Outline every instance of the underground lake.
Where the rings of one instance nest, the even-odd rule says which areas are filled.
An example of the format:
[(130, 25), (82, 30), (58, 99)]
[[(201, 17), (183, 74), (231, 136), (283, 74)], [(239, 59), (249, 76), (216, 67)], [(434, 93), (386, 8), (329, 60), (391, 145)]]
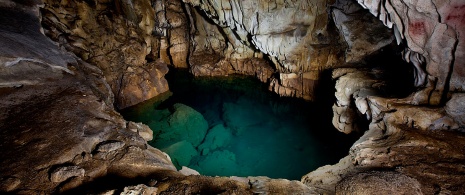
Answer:
[(223, 77), (193, 77), (187, 71), (177, 70), (171, 70), (166, 77), (171, 91), (160, 95), (155, 98), (126, 109), (121, 112), (126, 119), (148, 125), (153, 131), (154, 139), (149, 144), (167, 153), (175, 166), (179, 169), (184, 166), (194, 169), (203, 175), (214, 176), (267, 176), (271, 178), (282, 178), (298, 180), (304, 175), (324, 165), (337, 163), (341, 158), (347, 155), (350, 147), (356, 139), (356, 135), (346, 135), (337, 131), (332, 125), (331, 121), (332, 113), (330, 100), (310, 102), (295, 98), (283, 98), (267, 90), (267, 86), (253, 77), (234, 75)]

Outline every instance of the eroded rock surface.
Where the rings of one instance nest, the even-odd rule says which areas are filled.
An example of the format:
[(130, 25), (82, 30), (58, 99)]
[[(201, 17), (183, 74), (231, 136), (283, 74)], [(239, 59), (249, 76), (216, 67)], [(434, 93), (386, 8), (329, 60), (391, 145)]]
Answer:
[(160, 57), (160, 37), (151, 35), (155, 26), (154, 10), (149, 1), (126, 2), (122, 1), (68, 1), (64, 2), (44, 1), (44, 6), (41, 10), (43, 27), (46, 35), (58, 42), (62, 46), (87, 62), (95, 65), (101, 69), (106, 80), (109, 84), (116, 100), (116, 106), (121, 109), (142, 102), (168, 90), (168, 85), (164, 77), (168, 70), (165, 63), (155, 60)]
[[(443, 107), (436, 107), (417, 105), (413, 102), (411, 97), (401, 98), (381, 97), (390, 94), (386, 87), (388, 83), (384, 82), (379, 75), (383, 72), (376, 72), (351, 69), (338, 69), (333, 72), (333, 76), (338, 79), (336, 83), (336, 96), (338, 101), (333, 108), (334, 113), (333, 124), (341, 131), (354, 130), (354, 124), (364, 124), (356, 121), (364, 120), (368, 122), (367, 126), (356, 126), (367, 129), (363, 136), (351, 147), (350, 155), (343, 159), (338, 164), (321, 168), (303, 177), (301, 181), (310, 186), (317, 186), (331, 193), (343, 194), (348, 193), (370, 193), (375, 192), (383, 194), (402, 193), (414, 194), (455, 193), (459, 194), (465, 191), (457, 181), (463, 180), (465, 158), (463, 154), (465, 146), (463, 142), (464, 137), (460, 114), (461, 100), (462, 94), (454, 94), (452, 99)], [(395, 188), (388, 186), (394, 184), (388, 180), (405, 180), (405, 186), (400, 185)], [(378, 185), (369, 185), (370, 182), (378, 183)], [(357, 179), (363, 176), (364, 180)], [(391, 189), (401, 190), (395, 192)], [(381, 172), (369, 172), (375, 170)]]
[(331, 8), (332, 17), (337, 28), (344, 41), (347, 45), (347, 49), (345, 53), (345, 61), (348, 63), (356, 63), (362, 61), (367, 56), (379, 50), (383, 47), (390, 44), (395, 39), (393, 32), (389, 30), (386, 30), (385, 26), (369, 13), (360, 6), (352, 1), (342, 0), (338, 0)]
[(423, 85), (429, 83), (424, 90), (418, 92), (415, 101), (417, 103), (421, 103), (438, 104), (447, 101), (447, 92), (463, 92), (465, 84), (465, 76), (464, 72), (465, 64), (465, 31), (464, 14), (465, 6), (464, 2), (460, 0), (446, 1), (434, 0), (425, 2), (421, 1), (372, 1), (358, 0), (356, 1), (370, 11), (373, 15), (377, 17), (387, 26), (395, 31), (397, 42), (401, 43), (404, 39), (407, 44), (410, 53), (424, 57), (424, 63), (413, 62), (417, 67), (417, 78), (425, 77), (422, 72), (426, 71), (431, 78), (424, 79)]
[(393, 172), (368, 172), (364, 173), (359, 173), (354, 176), (350, 176), (346, 178), (341, 182), (340, 182), (336, 188), (336, 194), (380, 194), (384, 195), (395, 194), (423, 194), (420, 186), (419, 182), (411, 178), (399, 173)]
[[(373, 53), (394, 40), (393, 32), (388, 30), (368, 12), (352, 1), (330, 1), (326, 0), (310, 1), (260, 1), (254, 2), (232, 1), (209, 2), (184, 0), (196, 8), (192, 15), (196, 25), (193, 43), (192, 65), (194, 74), (199, 75), (214, 75), (236, 73), (255, 75), (263, 81), (270, 83), (270, 90), (284, 96), (298, 97), (310, 100), (315, 99), (314, 95), (321, 71), (330, 68), (346, 66), (351, 63), (359, 63), (368, 55)], [(255, 66), (253, 62), (262, 58), (269, 59), (268, 63), (275, 68), (265, 71), (259, 67)], [(328, 16), (328, 12), (332, 13), (332, 18)], [(202, 61), (203, 57), (210, 59)], [(206, 15), (207, 19), (200, 17)], [(276, 71), (276, 75), (271, 74)]]
[[(107, 176), (111, 173), (118, 177), (131, 177), (127, 172), (137, 173), (176, 170), (167, 157), (161, 152), (147, 145), (145, 140), (136, 133), (127, 129), (127, 122), (113, 109), (111, 91), (99, 69), (62, 50), (40, 32), (37, 6), (33, 5), (12, 4), (7, 6), (1, 5), (1, 37), (8, 37), (1, 40), (0, 56), (1, 98), (0, 137), (2, 161), (0, 170), (4, 192), (25, 193), (43, 193), (62, 192), (93, 181), (97, 178)], [(125, 159), (129, 154), (134, 154), (129, 161)], [(137, 166), (127, 166), (137, 161)], [(13, 25), (21, 24), (21, 29)]]
[[(223, 72), (231, 72), (230, 70), (238, 70), (249, 74), (258, 70), (249, 71), (250, 63), (248, 59), (261, 59), (265, 55), (269, 57), (276, 71), (281, 75), (270, 80), (272, 71), (268, 70), (255, 73), (263, 81), (268, 79), (270, 83), (270, 89), (284, 96), (302, 97), (308, 99), (312, 99), (313, 82), (317, 80), (318, 70), (327, 67), (336, 65), (342, 59), (338, 55), (341, 51), (336, 39), (328, 38), (333, 35), (328, 30), (328, 19), (326, 11), (326, 0), (321, 1), (273, 2), (263, 1), (252, 2), (236, 1), (222, 1), (217, 3), (197, 1), (185, 1), (200, 9), (206, 15), (219, 27), (213, 26), (208, 23), (198, 23), (199, 34), (194, 41), (196, 48), (194, 55), (199, 56), (204, 55), (211, 56), (220, 54), (222, 57), (206, 64), (206, 69), (219, 69)], [(221, 34), (227, 35), (220, 39), (214, 38)], [(212, 47), (204, 43), (212, 43)], [(195, 17), (198, 18), (198, 10)]]

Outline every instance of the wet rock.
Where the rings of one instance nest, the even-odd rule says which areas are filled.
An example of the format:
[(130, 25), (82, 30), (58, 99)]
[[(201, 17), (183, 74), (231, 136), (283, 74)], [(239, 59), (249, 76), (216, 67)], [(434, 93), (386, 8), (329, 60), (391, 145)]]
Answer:
[(52, 182), (56, 182), (59, 183), (64, 181), (70, 178), (75, 177), (83, 177), (85, 173), (85, 170), (82, 168), (78, 166), (67, 166), (63, 167), (59, 167), (53, 170), (50, 175), (50, 179)]
[(184, 9), (189, 9), (186, 5), (186, 8), (181, 1), (165, 1), (165, 12), (160, 14), (165, 14), (166, 20), (168, 26), (165, 27), (169, 33), (166, 38), (166, 42), (160, 46), (162, 49), (166, 48), (168, 53), (169, 53), (168, 57), (169, 61), (164, 62), (169, 63), (178, 68), (188, 68), (188, 63), (187, 61), (190, 49), (189, 38), (189, 23), (190, 21), (184, 11)]
[(397, 100), (375, 97), (368, 97), (367, 99), (372, 115), (371, 117), (376, 120), (382, 119), (386, 128), (382, 128), (385, 130), (391, 126), (402, 125), (406, 125), (413, 128), (420, 130), (446, 130), (459, 128), (457, 124), (455, 124), (451, 121), (448, 122), (445, 118), (447, 116), (443, 108), (431, 108), (422, 106), (410, 105)]
[(293, 97), (302, 98), (308, 100), (314, 100), (315, 89), (317, 85), (319, 77), (319, 71), (311, 71), (309, 72), (301, 73), (295, 74), (297, 73), (280, 73), (278, 78), (272, 78), (270, 82), (269, 91), (273, 91), (281, 96)]
[[(426, 194), (436, 192), (441, 193), (462, 193), (465, 189), (455, 181), (461, 180), (463, 168), (455, 163), (461, 164), (465, 158), (463, 154), (463, 143), (459, 143), (465, 138), (463, 136), (453, 132), (448, 132), (444, 131), (440, 132), (422, 133), (417, 130), (405, 128), (400, 129), (400, 126), (390, 126), (386, 133), (380, 130), (371, 129), (356, 143), (352, 146), (350, 154), (353, 156), (353, 163), (359, 167), (372, 168), (388, 168), (396, 167), (395, 170), (409, 177), (416, 179), (421, 185), (421, 191)], [(440, 159), (448, 159), (443, 163), (437, 163)], [(434, 185), (441, 186), (435, 189)]]
[[(272, 58), (279, 71), (297, 72), (300, 70), (304, 72), (308, 71), (317, 58), (311, 58), (312, 54), (308, 54), (308, 56), (301, 56), (300, 52), (304, 50), (310, 51), (303, 46), (327, 44), (331, 41), (328, 37), (330, 33), (327, 30), (328, 18), (324, 17), (327, 4), (326, 1), (316, 1), (310, 2), (306, 1), (298, 2), (261, 2), (223, 1), (220, 3), (211, 3), (186, 0), (185, 2), (189, 3), (195, 6), (199, 6), (214, 22), (222, 27), (227, 27), (233, 30), (239, 40), (247, 45), (252, 45)], [(321, 64), (322, 66), (334, 63), (334, 61), (328, 60)], [(316, 52), (324, 50), (313, 46), (309, 46)], [(282, 18), (278, 23), (271, 18)], [(318, 25), (312, 25), (318, 20)], [(298, 13), (300, 17), (293, 17)], [(235, 48), (242, 48), (240, 45)], [(232, 40), (233, 46), (236, 46)]]
[[(175, 171), (174, 167), (164, 154), (159, 151), (146, 147), (146, 141), (126, 127), (127, 122), (113, 108), (113, 94), (101, 70), (93, 65), (85, 62), (73, 55), (62, 50), (41, 33), (38, 16), (28, 12), (38, 8), (33, 1), (25, 7), (21, 4), (12, 4), (21, 7), (7, 8), (0, 6), (0, 24), (3, 29), (0, 33), (2, 37), (9, 36), (9, 39), (1, 39), (0, 58), (0, 99), (0, 115), (1, 143), (0, 178), (15, 176), (19, 182), (10, 182), (4, 191), (12, 189), (16, 192), (25, 194), (61, 192), (74, 189), (78, 186), (92, 182), (94, 178), (106, 177), (110, 173), (117, 175), (150, 165), (156, 168), (142, 170), (155, 172), (162, 170)], [(101, 145), (100, 151), (109, 151), (117, 158), (97, 159), (91, 154), (99, 143), (110, 143), (112, 139), (120, 141), (116, 144)], [(139, 152), (123, 149), (122, 145), (138, 148)], [(22, 84), (20, 88), (10, 87), (9, 83), (18, 83)], [(129, 166), (138, 160), (137, 166)], [(132, 155), (131, 161), (126, 159)], [(67, 166), (72, 162), (73, 166)], [(12, 23), (7, 21), (18, 21)]]
[[(191, 8), (176, 1), (155, 1), (153, 6), (149, 1), (116, 1), (120, 6), (108, 1), (46, 1), (39, 15), (39, 1), (2, 1), (0, 15), (1, 35), (0, 62), (0, 144), (0, 176), (2, 180), (2, 190), (28, 194), (57, 193), (80, 186), (101, 187), (94, 179), (112, 177), (123, 183), (136, 178), (154, 177), (159, 180), (158, 190), (167, 194), (234, 193), (238, 194), (267, 193), (287, 194), (300, 193), (316, 193), (318, 179), (306, 178), (307, 187), (296, 181), (250, 178), (250, 183), (222, 177), (215, 178), (195, 175), (185, 176), (177, 172), (165, 153), (146, 145), (145, 141), (127, 127), (127, 123), (113, 108), (113, 92), (118, 100), (132, 91), (139, 94), (150, 92), (150, 87), (137, 85), (147, 81), (154, 86), (157, 80), (138, 80), (138, 73), (145, 78), (156, 71), (147, 71), (158, 58), (182, 66), (191, 46), (185, 43), (189, 38), (186, 25), (195, 23)], [(454, 97), (446, 107), (429, 107), (410, 104), (444, 104), (447, 97), (442, 91), (455, 93), (463, 90), (463, 9), (462, 2), (452, 1), (411, 2), (399, 1), (358, 1), (393, 30), (399, 44), (404, 38), (411, 52), (407, 56), (421, 70), (424, 66), (428, 76), (417, 70), (417, 86), (422, 86), (423, 78), (427, 81), (425, 88), (416, 94), (416, 99), (387, 100), (374, 98), (376, 86), (358, 79), (363, 87), (357, 88), (358, 82), (350, 83), (348, 93), (340, 89), (338, 102), (371, 121), (369, 129), (350, 151), (351, 166), (343, 163), (325, 168), (329, 182), (348, 177), (345, 183), (340, 183), (341, 189), (361, 191), (364, 183), (359, 177), (369, 176), (371, 181), (390, 181), (394, 178), (412, 184), (408, 177), (417, 181), (425, 194), (464, 194), (464, 137), (461, 133), (440, 130), (459, 128), (464, 123), (459, 110), (461, 98)], [(309, 90), (306, 81), (298, 78), (316, 78), (307, 73), (331, 67), (346, 66), (341, 62), (345, 47), (329, 37), (337, 37), (328, 24), (327, 1), (266, 2), (240, 1), (223, 1), (219, 4), (189, 0), (221, 27), (211, 25), (193, 38), (199, 43), (194, 51), (212, 51), (208, 55), (219, 53), (221, 57), (211, 61), (224, 60), (224, 71), (230, 66), (248, 73), (269, 75), (265, 65), (262, 72), (253, 72), (245, 59), (264, 57), (259, 50), (269, 57), (281, 77), (276, 81), (282, 94), (306, 94), (297, 90)], [(97, 159), (90, 155), (96, 144), (119, 139), (125, 147), (109, 147), (115, 158)], [(223, 168), (234, 165), (231, 152), (217, 152), (216, 157), (226, 161)], [(338, 110), (338, 123), (354, 124), (353, 115)], [(77, 55), (67, 54), (41, 34), (41, 30), (66, 49)], [(75, 162), (77, 168), (58, 168), (50, 173), (49, 167)], [(123, 186), (111, 183), (109, 188), (122, 190)], [(370, 175), (365, 169), (384, 169)], [(203, 50), (197, 48), (211, 43), (213, 47)], [(326, 188), (326, 193), (335, 193), (336, 188)], [(198, 38), (214, 31), (209, 38)], [(118, 107), (125, 107), (126, 102), (118, 102)], [(119, 93), (121, 86), (125, 86), (124, 94)], [(43, 30), (38, 24), (42, 16)], [(127, 78), (125, 85), (121, 85), (123, 77)], [(270, 77), (259, 76), (263, 81)], [(276, 22), (274, 16), (283, 19)], [(202, 19), (204, 26), (209, 22)]]

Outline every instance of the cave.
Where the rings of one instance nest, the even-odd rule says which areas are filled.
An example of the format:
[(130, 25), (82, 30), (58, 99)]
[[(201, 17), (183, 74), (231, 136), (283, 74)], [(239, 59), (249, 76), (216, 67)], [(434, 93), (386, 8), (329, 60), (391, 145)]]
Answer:
[(465, 190), (461, 182), (465, 180), (465, 75), (464, 4), (460, 0), (419, 2), (415, 1), (312, 0), (255, 1), (141, 0), (28, 0), (2, 0), (0, 7), (0, 192), (11, 194), (464, 194)]

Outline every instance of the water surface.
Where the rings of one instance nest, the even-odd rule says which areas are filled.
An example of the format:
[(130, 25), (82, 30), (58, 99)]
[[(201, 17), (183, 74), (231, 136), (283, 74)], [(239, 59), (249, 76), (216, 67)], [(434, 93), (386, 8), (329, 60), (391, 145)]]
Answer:
[(331, 124), (331, 105), (323, 102), (311, 103), (295, 98), (283, 98), (268, 91), (266, 86), (253, 78), (244, 76), (235, 76), (208, 78), (194, 78), (184, 71), (171, 71), (167, 77), (172, 93), (167, 93), (138, 105), (122, 111), (126, 119), (149, 125), (154, 132), (154, 140), (148, 143), (169, 154), (173, 162), (178, 168), (185, 166), (195, 169), (204, 175), (215, 176), (266, 176), (274, 178), (300, 179), (303, 175), (323, 165), (337, 163), (339, 159), (345, 156), (354, 140), (354, 136), (348, 136), (336, 131)]

